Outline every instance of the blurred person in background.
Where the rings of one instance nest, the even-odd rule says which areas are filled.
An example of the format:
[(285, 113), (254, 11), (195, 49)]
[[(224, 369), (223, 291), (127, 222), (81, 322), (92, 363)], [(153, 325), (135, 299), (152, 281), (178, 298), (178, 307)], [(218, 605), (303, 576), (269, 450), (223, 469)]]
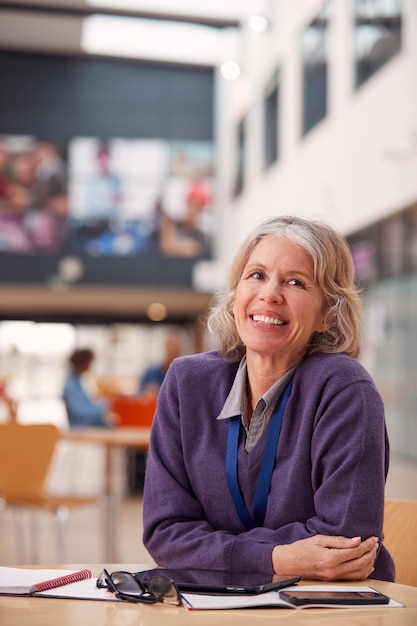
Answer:
[(69, 358), (70, 371), (69, 371), (65, 381), (63, 393), (63, 398), (66, 408), (70, 427), (91, 427), (95, 426), (106, 427), (111, 427), (114, 423), (114, 417), (111, 413), (109, 407), (109, 403), (104, 399), (93, 398), (87, 390), (83, 380), (83, 376), (90, 368), (95, 356), (92, 350), (87, 348), (81, 348), (73, 351)]
[(7, 170), (9, 158), (9, 155), (6, 149), (0, 144), (0, 214), (3, 210), (8, 208), (8, 190), (10, 182)]
[(41, 210), (45, 210), (57, 216), (66, 217), (68, 212), (67, 182), (66, 177), (66, 164), (63, 158), (59, 153), (58, 146), (51, 142), (47, 141), (41, 141), (36, 144), (33, 155), (34, 163), (33, 204), (34, 208)]
[[(156, 398), (168, 369), (173, 360), (181, 354), (181, 341), (179, 336), (175, 333), (171, 333), (165, 338), (164, 345), (164, 357), (162, 362), (148, 367), (141, 378), (138, 388), (138, 394), (142, 397)], [(129, 478), (129, 486), (131, 491), (141, 493), (143, 489), (147, 455), (140, 452), (131, 451), (128, 456)]]
[(156, 365), (150, 366), (144, 373), (141, 379), (139, 387), (139, 393), (149, 395), (157, 395), (161, 386), (168, 369), (173, 360), (181, 354), (181, 342), (179, 336), (175, 334), (169, 334), (166, 338), (164, 344), (164, 357), (162, 362)]
[(144, 492), (144, 544), (155, 561), (161, 566), (284, 575), (300, 575), (306, 579), (329, 580), (394, 579), (394, 563), (383, 542), (384, 494), (389, 462), (389, 448), (383, 402), (371, 376), (357, 360), (360, 351), (362, 310), (359, 295), (355, 286), (353, 261), (347, 242), (326, 223), (287, 215), (268, 219), (250, 234), (234, 258), (228, 291), (220, 297), (209, 318), (209, 328), (219, 339), (219, 350), (177, 358), (171, 365), (160, 390), (147, 461)]
[(207, 258), (211, 252), (211, 243), (207, 227), (204, 223), (209, 211), (212, 200), (212, 194), (207, 181), (202, 178), (196, 178), (190, 181), (188, 187), (180, 183), (177, 189), (178, 180), (171, 181), (172, 189), (168, 183), (166, 190), (156, 202), (154, 220), (154, 230), (150, 236), (149, 242), (151, 246), (156, 246), (161, 253), (169, 257), (196, 257)]

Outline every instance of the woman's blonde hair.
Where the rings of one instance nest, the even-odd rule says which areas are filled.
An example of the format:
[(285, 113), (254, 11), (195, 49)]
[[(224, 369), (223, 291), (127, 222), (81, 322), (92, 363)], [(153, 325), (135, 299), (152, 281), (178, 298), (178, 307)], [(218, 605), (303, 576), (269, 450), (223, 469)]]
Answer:
[(250, 255), (260, 240), (267, 238), (284, 237), (307, 252), (312, 259), (315, 279), (323, 295), (324, 308), (326, 312), (325, 323), (326, 331), (315, 334), (307, 350), (307, 355), (315, 352), (343, 352), (355, 358), (359, 355), (362, 336), (362, 310), (361, 301), (353, 279), (355, 275), (353, 261), (349, 247), (344, 238), (330, 226), (322, 221), (289, 216), (279, 216), (267, 220), (254, 229), (241, 246), (233, 260), (227, 292), (218, 294), (216, 303), (209, 314), (208, 329), (217, 337), (222, 355), (230, 361), (238, 361), (244, 354), (246, 349), (238, 334), (233, 315), (233, 309), (237, 288)]

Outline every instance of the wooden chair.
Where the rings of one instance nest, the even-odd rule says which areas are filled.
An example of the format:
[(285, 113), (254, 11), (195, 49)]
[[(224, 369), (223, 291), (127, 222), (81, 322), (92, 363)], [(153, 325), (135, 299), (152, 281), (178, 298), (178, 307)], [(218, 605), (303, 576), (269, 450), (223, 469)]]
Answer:
[(396, 578), (395, 582), (408, 585), (417, 586), (417, 501), (393, 500), (386, 499), (385, 504), (384, 531), (384, 543), (394, 559), (396, 566)]
[[(95, 503), (102, 504), (102, 498), (101, 494), (84, 496), (70, 495), (52, 495), (47, 493), (44, 488), (46, 479), (57, 444), (60, 438), (59, 428), (52, 424), (36, 424), (24, 425), (14, 421), (0, 424), (0, 498), (3, 502), (3, 508), (10, 507), (22, 513), (26, 510), (36, 512), (43, 509), (55, 513), (57, 531), (57, 550), (58, 562), (66, 563), (66, 543), (65, 538), (66, 522), (71, 508)], [(17, 545), (19, 552), (19, 561), (24, 561), (22, 550), (24, 542), (24, 532), (23, 524), (15, 525), (17, 536)], [(37, 536), (31, 538), (32, 552), (30, 562), (36, 562)]]

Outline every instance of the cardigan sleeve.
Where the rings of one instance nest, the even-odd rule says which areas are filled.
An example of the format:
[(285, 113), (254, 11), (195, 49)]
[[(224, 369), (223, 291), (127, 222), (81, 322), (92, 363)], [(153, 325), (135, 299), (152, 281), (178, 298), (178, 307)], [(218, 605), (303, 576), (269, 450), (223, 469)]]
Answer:
[[(234, 534), (223, 529), (216, 528), (209, 523), (202, 504), (194, 493), (189, 478), (184, 457), (178, 405), (178, 391), (172, 366), (168, 371), (159, 393), (156, 412), (152, 426), (150, 446), (147, 458), (144, 489), (143, 538), (144, 544), (152, 556), (159, 565), (177, 568), (190, 568), (229, 571), (231, 567), (231, 556), (235, 539)], [(270, 549), (266, 549), (266, 560), (271, 561)], [(270, 562), (267, 567), (257, 571), (270, 571)], [(198, 436), (198, 433), (188, 433), (188, 437)], [(201, 459), (201, 471), (204, 472), (204, 461)]]

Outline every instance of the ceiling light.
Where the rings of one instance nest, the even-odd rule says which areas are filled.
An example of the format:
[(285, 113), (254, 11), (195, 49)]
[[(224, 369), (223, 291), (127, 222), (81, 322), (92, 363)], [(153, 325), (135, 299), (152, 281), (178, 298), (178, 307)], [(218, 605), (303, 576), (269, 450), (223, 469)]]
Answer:
[(124, 10), (137, 11), (143, 14), (176, 15), (178, 20), (182, 17), (206, 20), (233, 21), (237, 23), (254, 13), (264, 13), (268, 8), (268, 0), (212, 0), (204, 2), (195, 0), (158, 0), (85, 0), (88, 5), (96, 7), (99, 10), (105, 8), (120, 11)]
[(164, 320), (167, 316), (168, 312), (166, 305), (158, 302), (154, 302), (147, 307), (147, 315), (150, 320), (155, 321), (160, 321)]
[(264, 32), (268, 29), (269, 23), (266, 17), (261, 15), (251, 15), (248, 19), (248, 25), (250, 29), (254, 32), (260, 33)]
[(149, 19), (103, 15), (90, 15), (83, 20), (81, 43), (82, 48), (86, 53), (138, 58), (147, 60), (209, 66), (216, 66), (221, 64), (225, 58), (236, 58), (237, 42), (237, 34), (234, 28), (218, 29), (204, 25)]
[(240, 68), (239, 64), (233, 61), (228, 61), (221, 64), (220, 70), (221, 74), (225, 79), (230, 80), (234, 80), (238, 78), (240, 74)]

